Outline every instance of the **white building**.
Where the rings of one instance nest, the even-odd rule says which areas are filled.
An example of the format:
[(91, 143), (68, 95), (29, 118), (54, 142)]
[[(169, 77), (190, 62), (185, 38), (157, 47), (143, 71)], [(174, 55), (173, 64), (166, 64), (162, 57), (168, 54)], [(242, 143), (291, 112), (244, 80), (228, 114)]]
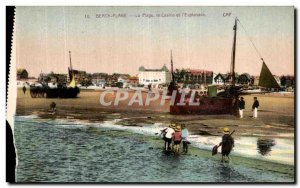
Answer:
[(104, 87), (106, 84), (106, 80), (102, 78), (92, 78), (92, 84), (96, 86)]
[(226, 81), (226, 79), (227, 75), (225, 74), (217, 73), (219, 74), (214, 74), (213, 81), (213, 85), (225, 85)]
[(144, 85), (147, 86), (150, 84), (151, 84), (153, 88), (157, 88), (159, 84), (168, 84), (171, 82), (172, 78), (171, 72), (168, 69), (165, 65), (160, 69), (147, 69), (143, 66), (142, 65), (139, 69), (138, 79), (139, 77), (139, 83)]

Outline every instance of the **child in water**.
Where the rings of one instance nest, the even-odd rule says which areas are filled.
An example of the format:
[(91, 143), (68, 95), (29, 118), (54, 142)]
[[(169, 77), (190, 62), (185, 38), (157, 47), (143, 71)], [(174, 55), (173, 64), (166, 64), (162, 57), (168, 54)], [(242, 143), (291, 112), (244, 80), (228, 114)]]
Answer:
[(172, 138), (174, 143), (174, 152), (175, 154), (179, 154), (180, 146), (182, 140), (181, 133), (181, 126), (179, 125), (177, 125), (175, 129), (175, 131)]
[(188, 135), (188, 131), (185, 125), (183, 124), (181, 125), (182, 131), (181, 129), (181, 134), (183, 145), (183, 153), (186, 153), (184, 154), (188, 153), (188, 140), (187, 142)]
[(224, 162), (225, 155), (229, 160), (229, 155), (231, 151), (234, 146), (234, 140), (230, 133), (230, 132), (229, 128), (225, 127), (223, 130), (224, 135), (222, 136), (222, 140), (219, 145), (220, 146), (222, 146), (221, 155), (222, 153), (222, 162)]

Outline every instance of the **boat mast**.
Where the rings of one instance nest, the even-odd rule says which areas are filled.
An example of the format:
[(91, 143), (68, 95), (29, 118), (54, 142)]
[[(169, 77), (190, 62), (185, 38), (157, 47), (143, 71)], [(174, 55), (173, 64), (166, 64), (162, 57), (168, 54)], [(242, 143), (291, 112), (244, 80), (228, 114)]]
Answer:
[(70, 63), (70, 69), (72, 72), (73, 68), (72, 70), (71, 56), (71, 51), (69, 51), (69, 55)]
[(173, 69), (173, 62), (172, 53), (172, 49), (171, 52), (171, 68), (172, 80), (175, 85), (175, 81)]
[(236, 36), (237, 32), (236, 34), (237, 28), (237, 16), (235, 19), (235, 24), (233, 28), (234, 32), (233, 46), (232, 53), (231, 71), (232, 79), (232, 86), (235, 86), (235, 61), (236, 45)]

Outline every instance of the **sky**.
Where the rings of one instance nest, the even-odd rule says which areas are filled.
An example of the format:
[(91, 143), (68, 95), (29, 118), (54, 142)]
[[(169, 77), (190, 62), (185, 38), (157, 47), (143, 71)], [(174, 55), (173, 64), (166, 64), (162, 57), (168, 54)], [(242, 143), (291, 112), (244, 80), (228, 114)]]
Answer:
[[(14, 36), (16, 40), (17, 58), (17, 68), (26, 68), (30, 76), (37, 77), (41, 72), (46, 73), (51, 72), (66, 73), (69, 65), (69, 51), (71, 51), (73, 68), (91, 73), (97, 72), (138, 74), (138, 68), (142, 66), (149, 68), (161, 68), (165, 63), (170, 69), (170, 52), (172, 49), (174, 68), (186, 68), (210, 70), (216, 73), (225, 73), (230, 71), (231, 56), (233, 39), (233, 28), (235, 16), (239, 18), (237, 34), (236, 57), (236, 72), (241, 73), (247, 72), (253, 75), (259, 75), (262, 64), (260, 58), (261, 54), (272, 73), (276, 75), (294, 74), (294, 7), (164, 7), (155, 7), (17, 7), (16, 12)], [(120, 17), (99, 17), (109, 15), (115, 14)], [(255, 44), (258, 54), (250, 41)], [(194, 14), (188, 18), (185, 14)], [(149, 17), (150, 13), (156, 17)]]

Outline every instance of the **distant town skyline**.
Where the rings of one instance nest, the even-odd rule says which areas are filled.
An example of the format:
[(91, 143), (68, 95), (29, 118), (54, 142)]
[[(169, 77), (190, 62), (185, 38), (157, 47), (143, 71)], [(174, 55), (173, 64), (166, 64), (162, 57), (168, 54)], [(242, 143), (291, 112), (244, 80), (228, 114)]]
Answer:
[[(170, 50), (173, 54), (174, 69), (188, 68), (210, 70), (216, 73), (227, 73), (230, 69), (234, 19), (236, 15), (248, 32), (245, 32), (238, 23), (236, 63), (236, 72), (241, 74), (246, 72), (252, 75), (259, 75), (262, 64), (260, 58), (253, 47), (248, 37), (250, 37), (273, 74), (280, 75), (294, 74), (294, 7), (289, 7), (16, 7), (15, 33), (16, 41), (17, 67), (27, 69), (30, 76), (36, 77), (42, 72), (66, 73), (69, 65), (69, 51), (72, 51), (72, 62), (73, 68), (91, 73), (99, 72), (114, 73), (126, 73), (132, 75), (137, 75), (140, 66), (156, 69), (160, 68), (165, 64), (170, 70)], [(161, 17), (150, 17), (157, 14)]]

